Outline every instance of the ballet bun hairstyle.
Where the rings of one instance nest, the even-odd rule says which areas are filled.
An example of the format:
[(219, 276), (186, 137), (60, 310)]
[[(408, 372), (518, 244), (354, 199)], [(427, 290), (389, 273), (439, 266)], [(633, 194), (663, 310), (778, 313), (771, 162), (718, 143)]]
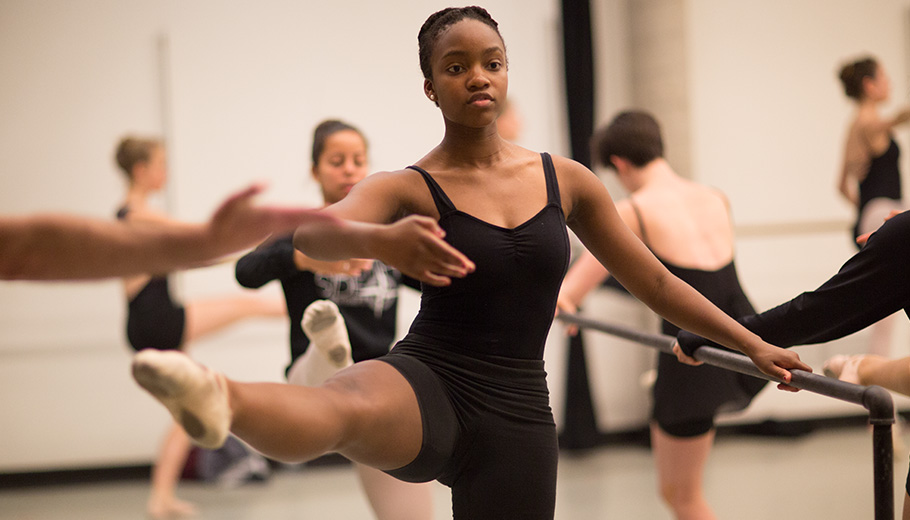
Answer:
[(843, 66), (840, 71), (839, 78), (843, 85), (845, 93), (848, 97), (857, 100), (862, 100), (864, 93), (863, 83), (865, 78), (874, 78), (878, 70), (879, 64), (873, 57), (864, 57)]
[(312, 152), (312, 163), (314, 167), (318, 164), (321, 156), (324, 151), (328, 138), (332, 135), (338, 132), (348, 130), (356, 132), (363, 140), (365, 148), (368, 148), (368, 142), (364, 134), (357, 128), (343, 121), (331, 119), (323, 121), (315, 128), (313, 137)]
[(642, 167), (659, 157), (663, 157), (664, 151), (660, 127), (655, 118), (645, 111), (632, 111), (620, 112), (609, 124), (598, 129), (591, 138), (591, 148), (594, 159), (607, 168), (616, 169), (610, 160), (610, 156), (617, 156), (628, 160), (637, 167)]
[(149, 161), (153, 150), (163, 144), (159, 139), (143, 138), (132, 136), (127, 136), (120, 141), (116, 149), (115, 156), (116, 163), (125, 175), (131, 180), (133, 179), (133, 170), (136, 165), (142, 163)]
[(445, 8), (430, 15), (421, 27), (418, 36), (419, 64), (425, 79), (432, 80), (431, 58), (438, 38), (448, 28), (464, 19), (471, 19), (479, 21), (491, 27), (497, 34), (506, 47), (499, 30), (498, 24), (484, 8), (476, 6), (468, 6), (457, 8)]

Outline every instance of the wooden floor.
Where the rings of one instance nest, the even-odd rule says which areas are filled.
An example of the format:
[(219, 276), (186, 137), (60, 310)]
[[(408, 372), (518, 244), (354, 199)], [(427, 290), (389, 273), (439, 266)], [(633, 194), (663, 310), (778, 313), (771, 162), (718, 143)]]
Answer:
[[(863, 426), (822, 429), (794, 438), (729, 435), (719, 437), (707, 469), (706, 492), (719, 518), (740, 520), (765, 519), (873, 519), (873, 490), (871, 432)], [(180, 495), (200, 507), (199, 519), (228, 520), (299, 519), (372, 519), (350, 466), (334, 466), (276, 470), (267, 482), (230, 489), (190, 482), (181, 485)], [(564, 454), (560, 461), (556, 518), (561, 520), (642, 519), (671, 519), (655, 494), (655, 475), (648, 447), (625, 444), (600, 448), (581, 454)], [(49, 484), (0, 488), (0, 520), (117, 520), (142, 519), (148, 484), (142, 478), (125, 478), (111, 482)], [(894, 461), (896, 511), (902, 507), (908, 463), (906, 448), (897, 446)], [(439, 484), (436, 494), (436, 519), (452, 518), (448, 490)], [(899, 437), (907, 444), (907, 433)]]

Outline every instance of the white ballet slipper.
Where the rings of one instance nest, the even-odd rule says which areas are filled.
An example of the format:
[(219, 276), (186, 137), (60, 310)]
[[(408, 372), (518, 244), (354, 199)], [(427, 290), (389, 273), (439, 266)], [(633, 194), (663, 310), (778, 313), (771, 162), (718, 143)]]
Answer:
[(132, 364), (132, 374), (137, 383), (163, 404), (196, 444), (206, 449), (216, 449), (223, 445), (229, 433), (232, 415), (228, 399), (226, 382), (224, 376), (197, 363), (181, 352), (145, 349), (135, 355)]
[(353, 363), (351, 356), (351, 346), (344, 320), (336, 304), (328, 300), (317, 300), (309, 305), (305, 310), (302, 321), (302, 327), (312, 345), (322, 352), (329, 362), (333, 365), (335, 370), (347, 367)]

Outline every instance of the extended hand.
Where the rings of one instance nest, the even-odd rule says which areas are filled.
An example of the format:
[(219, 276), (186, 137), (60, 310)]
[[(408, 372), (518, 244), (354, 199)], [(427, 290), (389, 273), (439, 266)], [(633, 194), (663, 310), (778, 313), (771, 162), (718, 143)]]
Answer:
[(213, 247), (222, 254), (226, 254), (244, 249), (258, 244), (271, 234), (291, 231), (305, 221), (333, 218), (312, 209), (258, 206), (253, 203), (253, 198), (264, 190), (264, 185), (256, 184), (234, 194), (224, 201), (214, 214), (207, 225), (208, 234), (211, 238)]
[(812, 372), (812, 368), (808, 365), (802, 362), (796, 352), (789, 350), (780, 348), (763, 342), (761, 347), (748, 355), (758, 368), (764, 373), (782, 382), (778, 384), (778, 389), (796, 392), (798, 389), (788, 385), (791, 379), (791, 375), (788, 369), (799, 369), (808, 372)]
[(423, 216), (412, 215), (384, 227), (377, 245), (376, 258), (396, 268), (406, 275), (434, 286), (448, 286), (452, 277), (461, 278), (474, 271), (475, 265), (463, 254), (443, 240), (445, 233), (434, 219)]
[(678, 360), (682, 363), (694, 366), (698, 366), (703, 364), (703, 362), (698, 360), (693, 357), (689, 356), (683, 351), (678, 342), (673, 345), (672, 349)]

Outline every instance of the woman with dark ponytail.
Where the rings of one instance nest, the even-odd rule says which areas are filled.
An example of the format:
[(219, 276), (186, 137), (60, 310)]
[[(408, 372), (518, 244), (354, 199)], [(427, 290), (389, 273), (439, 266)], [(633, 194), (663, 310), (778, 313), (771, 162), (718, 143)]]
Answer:
[[(856, 219), (853, 231), (855, 238), (877, 230), (891, 212), (905, 210), (902, 198), (902, 185), (899, 164), (900, 149), (892, 134), (893, 128), (910, 120), (910, 108), (905, 107), (892, 117), (885, 117), (880, 114), (880, 105), (890, 98), (891, 87), (890, 80), (883, 66), (874, 57), (863, 57), (843, 66), (839, 74), (845, 93), (856, 105), (856, 111), (847, 133), (842, 167), (838, 187), (842, 195), (857, 208)], [(884, 320), (872, 327), (868, 353), (889, 356), (894, 320)]]

